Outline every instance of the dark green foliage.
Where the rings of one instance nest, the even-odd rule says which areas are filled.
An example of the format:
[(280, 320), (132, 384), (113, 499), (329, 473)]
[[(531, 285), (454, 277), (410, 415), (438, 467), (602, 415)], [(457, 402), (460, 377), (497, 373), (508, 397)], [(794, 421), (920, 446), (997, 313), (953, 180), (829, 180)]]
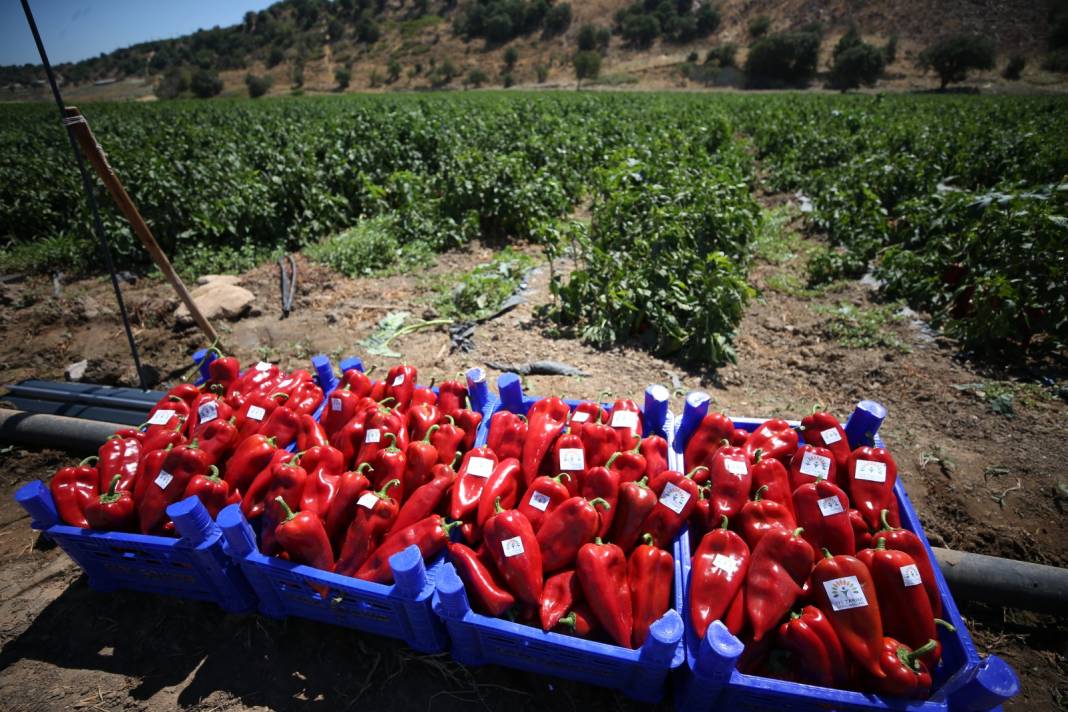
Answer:
[(706, 52), (705, 64), (713, 65), (722, 68), (732, 67), (736, 66), (736, 60), (737, 46), (731, 43), (713, 47)]
[(630, 14), (622, 21), (620, 32), (626, 42), (637, 48), (648, 48), (662, 32), (660, 22), (655, 15), (639, 14)]
[(402, 72), (402, 67), (399, 61), (395, 58), (391, 57), (387, 65), (387, 81), (390, 83), (394, 83), (399, 79)]
[(484, 71), (478, 68), (474, 68), (469, 72), (464, 81), (464, 84), (468, 86), (473, 86), (474, 88), (478, 88), (488, 81), (488, 77)]
[(507, 70), (512, 70), (518, 60), (518, 51), (512, 46), (505, 50), (503, 57), (504, 63)]
[(687, 0), (638, 0), (616, 12), (615, 19), (617, 30), (628, 44), (641, 48), (649, 47), (657, 37), (663, 36), (665, 40), (675, 42), (688, 42), (708, 35), (718, 27), (720, 20), (718, 8), (708, 3), (703, 3), (694, 10), (694, 3)]
[(273, 83), (272, 77), (268, 76), (257, 76), (250, 73), (246, 75), (245, 82), (250, 98), (257, 98), (267, 93), (270, 89)]
[(882, 75), (885, 64), (885, 56), (882, 50), (864, 42), (858, 42), (840, 52), (836, 49), (833, 63), (829, 75), (828, 82), (831, 88), (845, 92), (850, 89), (855, 89), (861, 86), (873, 86)]
[(223, 83), (216, 72), (204, 69), (199, 69), (192, 74), (190, 81), (190, 88), (194, 95), (200, 98), (209, 98), (218, 94), (223, 90)]
[(758, 39), (765, 36), (769, 32), (771, 25), (771, 21), (769, 17), (764, 15), (751, 19), (748, 25), (748, 32), (750, 37), (754, 39)]
[(571, 7), (566, 3), (551, 5), (545, 0), (469, 0), (454, 17), (453, 28), (456, 33), (468, 39), (483, 38), (491, 45), (503, 44), (517, 37), (543, 29), (549, 34), (566, 30), (571, 20)]
[(555, 5), (553, 5), (545, 17), (544, 25), (545, 33), (550, 36), (560, 34), (566, 31), (570, 26), (572, 19), (572, 14), (571, 5), (566, 2), (562, 2)]
[(1016, 80), (1020, 79), (1023, 70), (1026, 66), (1028, 60), (1022, 55), (1012, 55), (1002, 72), (1003, 79), (1012, 80)]
[(755, 42), (750, 48), (745, 67), (747, 85), (751, 87), (766, 87), (785, 86), (800, 87), (805, 86), (815, 77), (820, 45), (820, 35), (808, 32), (784, 32), (770, 35)]
[(578, 33), (577, 38), (578, 49), (581, 51), (591, 51), (597, 49), (597, 26), (590, 24), (586, 24), (581, 27)]
[(538, 64), (535, 69), (538, 83), (545, 83), (548, 78), (550, 70), (549, 66), (545, 64)]
[(950, 83), (964, 82), (970, 70), (986, 70), (994, 68), (995, 50), (993, 40), (982, 36), (964, 34), (943, 38), (924, 50), (918, 57), (917, 65), (925, 71), (932, 69), (939, 75), (942, 90)]
[(888, 39), (886, 44), (883, 49), (885, 64), (889, 65), (896, 61), (897, 55), (897, 47), (898, 39), (896, 34), (892, 34)]
[(269, 52), (265, 63), (268, 68), (272, 68), (282, 62), (285, 57), (284, 51), (278, 47), (272, 47)]
[(190, 90), (191, 73), (188, 69), (180, 67), (171, 67), (158, 82), (155, 91), (156, 96), (161, 99), (174, 99)]
[(573, 59), (573, 64), (576, 77), (580, 86), (583, 79), (594, 79), (599, 75), (601, 66), (601, 58), (600, 54), (594, 51), (581, 51), (576, 53)]
[(351, 81), (351, 72), (348, 68), (342, 67), (335, 70), (335, 81), (340, 89), (344, 89), (348, 87)]

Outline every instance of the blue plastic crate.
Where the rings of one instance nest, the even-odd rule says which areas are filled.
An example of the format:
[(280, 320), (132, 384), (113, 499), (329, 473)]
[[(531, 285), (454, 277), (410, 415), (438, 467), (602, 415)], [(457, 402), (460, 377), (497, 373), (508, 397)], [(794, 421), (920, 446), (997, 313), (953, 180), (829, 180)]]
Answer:
[[(495, 664), (618, 690), (635, 699), (654, 703), (662, 698), (669, 673), (683, 664), (685, 656), (682, 643), (683, 623), (677, 611), (670, 610), (652, 626), (645, 644), (636, 650), (552, 632), (546, 633), (538, 628), (476, 613), (472, 610), (464, 587), (452, 564), (446, 563), (438, 579), (433, 608), (443, 620), (452, 643), (452, 657), (466, 665)], [(649, 387), (644, 411), (651, 416), (644, 419), (647, 432), (667, 433), (671, 428), (671, 416), (667, 409), (668, 392), (661, 387)], [(500, 400), (490, 408), (490, 415), (501, 408), (525, 414), (537, 398), (524, 396), (516, 374), (504, 374), (499, 379)], [(488, 433), (488, 415), (475, 444), (484, 444)], [(676, 560), (675, 592), (677, 601), (680, 585), (679, 568)], [(564, 399), (572, 408), (580, 401)]]
[(48, 487), (39, 480), (23, 485), (16, 493), (16, 501), (31, 515), (31, 526), (41, 531), (67, 553), (86, 572), (91, 587), (98, 591), (131, 590), (213, 602), (230, 612), (245, 612), (255, 609), (255, 597), (239, 569), (223, 551), (222, 533), (196, 496), (170, 505), (166, 511), (174, 522), (180, 538), (174, 538), (117, 532), (102, 532), (66, 525), (61, 522)]
[(443, 556), (438, 556), (427, 568), (417, 547), (413, 546), (390, 558), (396, 581), (392, 586), (374, 583), (263, 555), (258, 551), (255, 531), (240, 511), (240, 505), (230, 505), (220, 512), (218, 522), (227, 541), (226, 551), (240, 566), (258, 599), (260, 613), (276, 619), (296, 616), (403, 640), (414, 649), (427, 653), (441, 652), (447, 648), (447, 638), (441, 622), (431, 609), (435, 582), (443, 566)]
[[(943, 618), (953, 624), (957, 632), (938, 629), (943, 648), (941, 664), (933, 672), (934, 692), (926, 702), (891, 699), (874, 695), (789, 682), (739, 673), (734, 667), (745, 646), (720, 623), (715, 621), (702, 641), (697, 639), (686, 613), (689, 609), (689, 576), (691, 565), (691, 542), (687, 533), (677, 539), (675, 556), (682, 580), (676, 604), (686, 620), (686, 664), (676, 679), (676, 709), (680, 712), (704, 712), (715, 709), (765, 710), (769, 712), (845, 710), (981, 710), (1000, 709), (1001, 703), (1019, 692), (1019, 682), (1011, 667), (997, 656), (980, 657), (939, 568), (935, 566), (936, 581), (942, 596)], [(682, 471), (684, 444), (708, 409), (708, 395), (693, 392), (687, 396), (684, 414), (678, 420), (669, 449), (674, 469)], [(877, 403), (864, 400), (846, 423), (846, 435), (852, 447), (867, 443), (883, 446), (876, 433), (887, 411)], [(919, 519), (906, 494), (901, 478), (894, 484), (902, 526), (916, 534), (924, 544), (931, 562), (935, 560)], [(752, 431), (765, 419), (732, 418), (736, 427)]]

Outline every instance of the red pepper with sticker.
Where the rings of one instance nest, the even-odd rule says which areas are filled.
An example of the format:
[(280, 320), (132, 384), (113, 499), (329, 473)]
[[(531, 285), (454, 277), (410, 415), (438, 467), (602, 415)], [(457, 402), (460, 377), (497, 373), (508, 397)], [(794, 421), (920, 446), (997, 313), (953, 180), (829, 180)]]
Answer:
[(371, 483), (373, 488), (379, 488), (387, 481), (395, 479), (400, 483), (393, 493), (398, 502), (402, 502), (406, 495), (404, 488), (404, 475), (407, 468), (407, 458), (404, 450), (396, 446), (396, 438), (393, 433), (387, 432), (383, 434), (384, 442), (389, 443), (386, 447), (377, 451), (371, 459), (372, 469)]
[(487, 481), (499, 463), (496, 453), (487, 448), (475, 448), (465, 455), (458, 472), (457, 481), (453, 486), (449, 512), (450, 518), (454, 520), (472, 520), (476, 517), (480, 498)]
[(535, 479), (519, 499), (518, 511), (528, 519), (535, 533), (539, 531), (546, 517), (561, 504), (572, 496), (565, 483), (571, 476), (566, 473), (560, 473), (554, 477), (540, 476)]
[(779, 419), (771, 419), (766, 421), (750, 434), (743, 446), (744, 451), (750, 460), (755, 459), (758, 450), (765, 456), (780, 460), (785, 464), (789, 462), (798, 446), (799, 436), (786, 420)]
[(646, 534), (643, 543), (634, 549), (628, 560), (627, 578), (632, 597), (632, 612), (633, 618), (631, 644), (633, 648), (641, 647), (648, 635), (650, 627), (669, 609), (674, 575), (674, 558), (671, 553), (652, 545), (652, 537)]
[(182, 498), (189, 482), (194, 476), (207, 473), (210, 465), (208, 457), (193, 440), (190, 444), (177, 447), (169, 451), (161, 464), (161, 469), (152, 482), (148, 483), (142, 498), (138, 504), (138, 517), (142, 534), (161, 534), (172, 526), (166, 511), (166, 507)]
[(381, 407), (371, 413), (366, 422), (364, 440), (356, 457), (356, 463), (373, 462), (378, 452), (387, 446), (391, 440), (385, 436), (390, 433), (393, 437), (392, 444), (399, 450), (405, 450), (408, 443), (406, 420), (404, 414), (396, 409), (391, 410)]
[(146, 420), (146, 437), (159, 430), (177, 430), (184, 433), (185, 424), (189, 419), (190, 411), (189, 404), (178, 396), (168, 395), (163, 398), (151, 409)]
[(750, 557), (750, 549), (738, 534), (727, 529), (728, 520), (723, 516), (720, 526), (704, 535), (693, 556), (690, 575), (690, 618), (696, 634), (699, 639), (704, 637), (708, 627), (713, 621), (723, 619), (729, 606), (739, 593), (747, 575)]
[(604, 424), (607, 420), (607, 414), (600, 404), (592, 401), (582, 401), (576, 405), (569, 419), (569, 426), (574, 432), (578, 432), (584, 427), (588, 425), (599, 424)]
[(793, 607), (812, 568), (813, 554), (811, 546), (800, 536), (801, 532), (774, 528), (764, 535), (752, 553), (749, 567), (746, 577), (746, 613), (752, 628), (753, 639), (758, 641), (777, 626), (782, 617)]
[(797, 517), (797, 525), (803, 528), (802, 536), (812, 545), (816, 562), (822, 557), (821, 550), (828, 549), (833, 554), (853, 555), (857, 550), (856, 541), (852, 523), (849, 517), (849, 503), (846, 494), (837, 486), (826, 480), (818, 480), (801, 485), (794, 493), (794, 507)]
[(127, 489), (119, 489), (122, 474), (114, 474), (108, 486), (99, 496), (88, 502), (84, 510), (84, 517), (90, 529), (105, 531), (125, 531), (132, 530), (136, 523), (136, 507), (131, 492)]
[(326, 400), (326, 405), (321, 415), (320, 422), (329, 439), (336, 433), (354, 416), (361, 399), (352, 389), (350, 385), (346, 383), (339, 386), (330, 393)]
[(527, 437), (524, 446), (521, 460), (525, 486), (529, 486), (538, 475), (542, 462), (549, 454), (556, 438), (566, 425), (571, 410), (559, 397), (547, 397), (535, 402), (531, 407), (528, 413)]
[(575, 567), (586, 600), (597, 602), (591, 611), (616, 645), (628, 648), (632, 647), (633, 627), (634, 623), (632, 593), (628, 582), (627, 561), (625, 554), (617, 545), (604, 543), (598, 538), (591, 543), (586, 544), (579, 550)]
[(839, 473), (844, 473), (848, 466), (848, 462), (851, 451), (844, 429), (835, 416), (828, 412), (817, 410), (801, 420), (799, 430), (806, 443), (812, 445), (829, 449), (832, 453)]
[(580, 490), (580, 496), (592, 501), (598, 499), (605, 501), (606, 505), (600, 513), (600, 519), (596, 531), (596, 536), (605, 537), (613, 522), (621, 485), (618, 471), (601, 467), (596, 467), (589, 470), (584, 477)]
[(635, 450), (639, 448), (643, 430), (643, 421), (640, 409), (634, 401), (629, 399), (621, 399), (615, 401), (610, 410), (608, 417), (608, 424), (616, 431), (620, 450)]
[(334, 571), (342, 575), (353, 576), (368, 559), (382, 541), (391, 527), (399, 512), (397, 501), (386, 493), (401, 482), (397, 478), (384, 483), (381, 489), (374, 491), (369, 490), (364, 492), (357, 501), (356, 512), (348, 529)]
[(335, 492), (326, 511), (322, 514), (328, 536), (335, 546), (335, 550), (340, 550), (338, 544), (351, 524), (357, 512), (357, 502), (362, 494), (371, 489), (371, 482), (365, 472), (371, 469), (371, 463), (363, 463), (354, 470), (346, 471), (337, 479)]
[(214, 393), (209, 392), (200, 395), (194, 402), (189, 421), (186, 426), (186, 430), (200, 440), (202, 428), (217, 420), (227, 421), (235, 415), (234, 409)]
[(846, 489), (854, 506), (861, 514), (871, 530), (878, 529), (881, 523), (881, 514), (884, 509), (888, 509), (893, 498), (893, 488), (897, 478), (897, 468), (893, 458), (886, 449), (863, 446), (857, 448), (850, 456), (847, 469), (848, 475)]
[[(749, 498), (752, 479), (749, 466), (749, 459), (743, 449), (727, 445), (720, 447), (712, 457), (708, 470), (708, 480), (712, 486), (710, 499), (710, 521), (716, 521), (723, 516), (730, 518), (737, 516)], [(696, 482), (701, 483), (701, 478), (694, 477)]]
[(543, 462), (543, 470), (546, 463), (552, 466), (552, 472), (547, 474), (565, 472), (569, 475), (568, 484), (569, 491), (580, 492), (586, 468), (586, 462), (584, 446), (580, 437), (574, 433), (562, 433), (556, 440), (553, 446), (552, 455)]
[(546, 517), (536, 536), (536, 542), (541, 552), (542, 565), (544, 572), (551, 572), (572, 566), (580, 548), (596, 537), (604, 512), (610, 511), (610, 505), (604, 500), (600, 498), (589, 500), (584, 497), (572, 497), (564, 502)]
[(133, 494), (135, 502), (140, 502), (148, 486), (158, 475), (163, 461), (169, 452), (175, 446), (169, 445), (165, 448), (146, 452), (138, 464), (138, 472), (135, 478), (133, 488)]
[(555, 628), (560, 621), (578, 602), (582, 601), (583, 594), (578, 578), (574, 570), (566, 570), (555, 574), (547, 578), (543, 587), (542, 599), (539, 608), (539, 616), (542, 629), (547, 632)]
[(875, 532), (871, 537), (884, 539), (887, 548), (902, 551), (911, 556), (920, 574), (921, 579), (929, 600), (934, 618), (942, 618), (942, 603), (935, 576), (934, 566), (927, 553), (927, 549), (917, 535), (905, 529), (893, 527), (888, 523), (888, 512), (884, 511), (881, 515), (882, 528)]
[(641, 527), (650, 513), (657, 504), (658, 498), (655, 492), (647, 486), (647, 477), (638, 481), (625, 483), (620, 486), (618, 499), (608, 539), (619, 546), (626, 552), (630, 552), (643, 534)]
[(706, 466), (710, 464), (711, 458), (722, 445), (723, 440), (729, 439), (734, 430), (733, 422), (723, 414), (715, 412), (709, 412), (702, 419), (687, 442), (684, 451), (684, 460), (688, 467)]
[[(619, 449), (619, 439), (614, 428), (602, 423), (596, 423), (592, 421), (583, 425), (577, 432), (582, 441), (586, 459), (587, 468), (606, 466), (609, 460)], [(576, 415), (572, 414), (572, 424)]]
[(837, 469), (833, 453), (827, 448), (807, 444), (799, 447), (791, 459), (789, 465), (789, 479), (791, 488), (795, 490), (802, 485), (819, 480), (825, 480), (833, 484), (838, 484)]
[(641, 532), (651, 534), (654, 544), (659, 547), (669, 546), (681, 527), (688, 520), (700, 497), (700, 487), (694, 480), (694, 473), (708, 468), (699, 466), (686, 475), (670, 470), (664, 474), (664, 486), (658, 498), (657, 505), (653, 507), (640, 528)]
[(385, 396), (394, 398), (394, 405), (402, 410), (407, 408), (410, 404), (415, 390), (417, 378), (417, 371), (415, 367), (407, 365), (397, 365), (390, 369), (385, 380)]
[(169, 426), (148, 426), (142, 437), (142, 452), (147, 453), (155, 450), (164, 449), (169, 446), (174, 447), (184, 444), (186, 440), (183, 434), (184, 419), (178, 418), (173, 427)]
[(449, 542), (447, 547), (450, 560), (463, 583), (469, 599), (477, 612), (499, 617), (515, 605), (515, 598), (496, 578), (490, 567), (485, 564), (476, 552), (467, 546), (459, 543)]
[(543, 579), (542, 555), (538, 540), (526, 518), (516, 510), (507, 510), (497, 507), (497, 513), (488, 520), (483, 528), (485, 545), (496, 567), (510, 590), (518, 600), (532, 606), (538, 606), (542, 597)]
[(491, 417), (489, 431), (486, 445), (502, 458), (512, 457), (521, 458), (525, 439), (527, 434), (527, 423), (524, 417), (505, 410), (500, 410)]
[(286, 398), (285, 394), (276, 393), (270, 396), (257, 396), (248, 398), (235, 413), (235, 424), (238, 430), (240, 441), (260, 432), (266, 420), (280, 405)]
[(390, 529), (390, 533), (403, 529), (433, 514), (446, 499), (456, 479), (456, 472), (449, 465), (435, 464), (431, 471), (432, 479), (425, 484), (412, 491), (403, 504), (394, 523)]
[(812, 584), (817, 605), (829, 620), (844, 648), (861, 666), (877, 678), (886, 677), (879, 664), (882, 645), (883, 628), (873, 580), (867, 567), (855, 557), (846, 555), (833, 556), (826, 550), (823, 557), (812, 570)]

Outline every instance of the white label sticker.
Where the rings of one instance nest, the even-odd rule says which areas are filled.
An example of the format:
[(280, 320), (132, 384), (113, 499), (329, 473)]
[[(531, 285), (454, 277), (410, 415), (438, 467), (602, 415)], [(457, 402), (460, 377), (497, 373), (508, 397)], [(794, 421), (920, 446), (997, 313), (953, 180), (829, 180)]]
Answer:
[(584, 450), (580, 448), (562, 448), (559, 453), (560, 469), (564, 471), (576, 471), (585, 469), (584, 454)]
[(799, 469), (800, 473), (814, 477), (818, 479), (827, 479), (829, 475), (829, 471), (831, 463), (831, 458), (809, 451), (805, 451), (804, 455)]
[(356, 504), (369, 510), (373, 509), (376, 503), (380, 498), (373, 492), (366, 492), (360, 496)]
[(175, 415), (176, 411), (171, 409), (162, 409), (156, 411), (148, 421), (149, 424), (154, 425), (164, 425), (168, 423), (171, 418)]
[(590, 413), (583, 411), (576, 411), (572, 414), (571, 421), (577, 423), (582, 423), (588, 421), (590, 417)]
[(503, 553), (507, 557), (513, 557), (524, 553), (524, 548), (521, 537), (517, 536), (512, 538), (504, 540), (501, 543)]
[(201, 423), (206, 423), (216, 419), (218, 416), (218, 412), (217, 403), (213, 401), (201, 404), (198, 409), (198, 416)]
[(679, 515), (689, 501), (691, 497), (690, 493), (675, 485), (669, 482), (665, 486), (660, 497), (659, 502), (675, 513)]
[(732, 557), (721, 554), (716, 554), (713, 559), (712, 563), (713, 567), (721, 570), (729, 575), (733, 575), (739, 567), (739, 561), (734, 557)]
[(748, 464), (744, 460), (736, 458), (725, 458), (724, 465), (726, 469), (729, 473), (741, 478), (749, 474)]
[(547, 508), (551, 500), (549, 496), (543, 493), (537, 491), (533, 491), (528, 501), (530, 506), (543, 512), (547, 511)]
[(769, 442), (769, 449), (780, 449), (787, 448), (788, 444), (780, 438), (776, 436), (771, 438)]
[(392, 387), (397, 387), (404, 383), (405, 379), (404, 373), (396, 376), (392, 382)]
[(760, 432), (760, 436), (764, 438), (769, 438), (773, 437), (774, 433), (767, 427), (763, 427)]
[(834, 611), (838, 611), (867, 606), (868, 603), (861, 586), (856, 576), (848, 576), (824, 582), (824, 587)]
[(482, 457), (474, 456), (469, 460), (467, 474), (482, 478), (489, 478), (494, 468), (494, 463), (491, 459)]
[(817, 502), (819, 508), (823, 516), (827, 517), (844, 512), (844, 509), (838, 497), (833, 495), (828, 497), (820, 499)]
[(163, 470), (161, 470), (153, 482), (161, 489), (165, 489), (173, 479), (173, 475)]
[(250, 406), (247, 412), (247, 418), (251, 420), (262, 421), (266, 414), (265, 409), (259, 406)]
[(857, 460), (854, 472), (854, 479), (883, 483), (886, 481), (886, 464), (882, 462), (872, 461), (861, 459)]
[(254, 368), (258, 371), (267, 371), (271, 369), (271, 364), (266, 362), (261, 361), (256, 364)]
[(623, 428), (636, 429), (638, 422), (638, 414), (633, 411), (619, 410), (613, 412), (611, 422), (611, 427), (618, 428)]
[(336, 412), (342, 410), (342, 402), (340, 398), (334, 397), (330, 399), (331, 410)]
[(381, 431), (378, 429), (370, 429), (365, 432), (365, 443), (377, 443), (381, 441)]
[(841, 436), (837, 428), (832, 428), (824, 429), (820, 434), (826, 446), (841, 441)]
[(916, 565), (910, 564), (900, 568), (901, 575), (905, 586), (910, 587), (922, 584), (921, 575)]

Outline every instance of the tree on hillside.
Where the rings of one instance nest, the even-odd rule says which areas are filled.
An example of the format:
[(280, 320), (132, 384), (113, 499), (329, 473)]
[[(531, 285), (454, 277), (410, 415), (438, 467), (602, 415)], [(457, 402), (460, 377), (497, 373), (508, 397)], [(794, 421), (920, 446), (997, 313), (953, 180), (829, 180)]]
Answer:
[(518, 58), (518, 52), (514, 47), (510, 47), (504, 52), (503, 59), (506, 70), (510, 72), (514, 68)]
[(398, 60), (394, 57), (391, 57), (388, 62), (387, 67), (387, 77), (388, 83), (394, 83), (399, 79), (402, 72), (402, 66)]
[(335, 70), (335, 78), (339, 90), (343, 90), (349, 86), (351, 79), (351, 72), (348, 68), (342, 67)]
[(751, 38), (758, 39), (766, 35), (770, 29), (771, 25), (771, 21), (769, 17), (765, 15), (761, 15), (750, 21), (748, 25), (748, 31)]
[(257, 98), (267, 93), (272, 85), (273, 81), (272, 77), (268, 76), (257, 76), (250, 73), (245, 76), (245, 81), (250, 98)]
[(745, 67), (747, 86), (755, 88), (760, 87), (789, 86), (805, 86), (815, 77), (821, 40), (820, 35), (810, 32), (785, 32), (770, 35), (755, 42), (750, 48)]
[(569, 3), (563, 2), (552, 6), (545, 16), (544, 25), (546, 35), (555, 35), (560, 34), (566, 31), (570, 25), (572, 20), (572, 10)]
[(575, 54), (573, 61), (574, 69), (577, 81), (577, 88), (580, 88), (583, 79), (595, 79), (599, 74), (601, 66), (601, 59), (600, 54), (595, 51), (580, 51)]
[(948, 84), (964, 81), (971, 70), (988, 70), (994, 68), (995, 56), (995, 48), (993, 40), (977, 35), (961, 34), (941, 39), (920, 53), (916, 65), (925, 71), (932, 69), (940, 76), (940, 90), (944, 90)]
[(190, 88), (197, 97), (202, 98), (209, 98), (218, 94), (223, 90), (223, 82), (215, 71), (203, 69), (198, 69), (192, 76), (190, 83)]
[(864, 42), (859, 42), (840, 52), (836, 52), (829, 76), (829, 85), (834, 89), (844, 92), (864, 86), (873, 86), (883, 74), (885, 57), (882, 50)]
[(464, 84), (470, 87), (479, 88), (488, 81), (488, 77), (484, 71), (476, 67), (470, 71), (464, 80)]

